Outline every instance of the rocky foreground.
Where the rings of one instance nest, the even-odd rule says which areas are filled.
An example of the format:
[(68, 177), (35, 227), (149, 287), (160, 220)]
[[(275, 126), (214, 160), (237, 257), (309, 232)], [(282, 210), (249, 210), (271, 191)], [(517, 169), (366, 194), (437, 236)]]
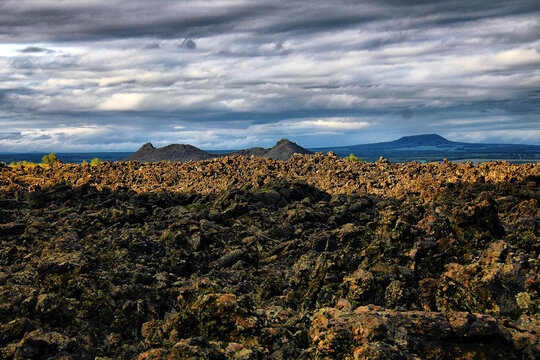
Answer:
[(49, 168), (0, 167), (0, 359), (92, 359), (97, 358), (152, 359), (528, 359), (540, 358), (540, 209), (540, 165), (513, 165), (501, 162), (473, 166), (469, 164), (428, 164), (352, 163), (332, 155), (296, 155), (287, 162), (237, 156), (189, 163), (103, 163), (97, 166), (56, 164)]

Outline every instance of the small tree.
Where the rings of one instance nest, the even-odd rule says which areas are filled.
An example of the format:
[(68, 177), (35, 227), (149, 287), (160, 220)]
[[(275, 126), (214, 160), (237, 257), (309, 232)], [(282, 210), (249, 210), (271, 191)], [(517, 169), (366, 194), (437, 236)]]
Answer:
[(51, 165), (56, 162), (58, 161), (58, 160), (55, 153), (51, 153), (51, 154), (43, 156), (42, 161), (44, 164), (48, 164)]
[(94, 166), (99, 164), (100, 162), (100, 161), (97, 157), (93, 159), (92, 159), (90, 163), (91, 166)]
[(363, 159), (357, 157), (353, 154), (352, 153), (347, 157), (345, 159), (352, 162), (364, 162)]

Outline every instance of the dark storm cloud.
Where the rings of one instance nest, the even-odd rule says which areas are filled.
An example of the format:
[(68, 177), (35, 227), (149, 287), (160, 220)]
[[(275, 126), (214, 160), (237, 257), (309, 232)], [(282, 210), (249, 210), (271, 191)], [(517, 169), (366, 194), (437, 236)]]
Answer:
[(291, 137), (308, 146), (349, 144), (387, 140), (420, 132), (437, 132), (458, 139), (489, 141), (508, 135), (508, 141), (540, 143), (540, 131), (536, 125), (540, 111), (540, 4), (537, 0), (503, 1), (352, 1), (258, 1), (252, 0), (210, 1), (146, 1), (72, 0), (58, 1), (4, 0), (0, 2), (0, 127), (10, 134), (20, 134), (21, 138), (0, 139), (0, 150), (27, 149), (24, 147), (71, 149), (135, 149), (143, 142), (152, 141), (157, 145), (173, 142), (186, 142), (208, 148), (235, 148), (254, 145), (273, 145), (276, 137)]
[(31, 140), (36, 141), (44, 140), (48, 140), (52, 138), (52, 136), (48, 135), (38, 135), (40, 136), (31, 137)]
[(157, 3), (139, 0), (119, 2), (97, 1), (70, 1), (66, 3), (51, 3), (7, 0), (0, 3), (0, 34), (24, 41), (60, 41), (93, 40), (138, 37), (178, 38), (190, 31), (195, 37), (232, 30), (236, 25), (245, 20), (263, 16), (272, 12), (275, 6), (253, 2), (249, 4), (233, 1), (230, 6), (212, 6), (210, 1), (206, 6), (196, 1), (186, 1), (182, 2), (166, 0)]
[(439, 25), (456, 25), (481, 19), (524, 14), (539, 11), (540, 5), (535, 1), (491, 1), (487, 7), (485, 1), (362, 1), (334, 1), (330, 2), (296, 1), (290, 2), (280, 1), (265, 3), (258, 1), (232, 1), (226, 5), (215, 5), (210, 1), (206, 4), (196, 1), (160, 1), (158, 5), (153, 2), (138, 0), (112, 2), (104, 1), (74, 1), (50, 3), (43, 2), (5, 0), (0, 5), (0, 35), (23, 41), (41, 41), (105, 39), (139, 37), (180, 38), (190, 31), (196, 37), (213, 35), (225, 32), (243, 31), (275, 34), (297, 32), (305, 33), (327, 31), (390, 19), (395, 20), (389, 25), (395, 28), (419, 29)]
[(27, 53), (35, 54), (46, 53), (50, 53), (50, 51), (41, 50), (39, 51), (24, 51), (25, 54), (20, 56), (14, 57), (10, 60), (12, 67), (18, 69), (37, 69), (41, 70), (50, 69), (65, 69), (76, 64), (77, 58), (70, 56), (49, 56), (35, 57), (31, 55), (27, 55)]
[(22, 136), (20, 132), (0, 132), (0, 140), (17, 140), (22, 138)]

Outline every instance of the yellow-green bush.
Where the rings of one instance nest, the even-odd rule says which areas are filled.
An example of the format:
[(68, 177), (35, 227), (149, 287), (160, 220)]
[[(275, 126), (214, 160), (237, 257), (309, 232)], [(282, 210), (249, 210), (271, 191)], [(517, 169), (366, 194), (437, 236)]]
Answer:
[(58, 161), (58, 160), (55, 153), (51, 153), (51, 154), (43, 156), (42, 161), (44, 164), (48, 164), (50, 165)]
[(347, 157), (344, 158), (347, 160), (353, 162), (364, 162), (363, 159), (357, 157), (353, 154), (352, 153)]

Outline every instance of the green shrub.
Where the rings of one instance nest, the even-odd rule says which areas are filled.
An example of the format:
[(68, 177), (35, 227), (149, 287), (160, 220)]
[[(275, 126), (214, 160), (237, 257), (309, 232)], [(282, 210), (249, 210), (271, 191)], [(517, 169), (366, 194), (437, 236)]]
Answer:
[(55, 153), (51, 153), (51, 154), (43, 156), (42, 161), (44, 164), (48, 164), (50, 165), (58, 161), (58, 160)]
[(93, 159), (92, 159), (90, 163), (91, 166), (94, 166), (99, 164), (100, 162), (100, 161), (97, 157)]
[(14, 166), (25, 167), (33, 166), (37, 165), (35, 163), (24, 160), (23, 161), (19, 161), (15, 163), (14, 162), (10, 163), (10, 166)]
[(364, 162), (363, 159), (357, 157), (353, 154), (352, 153), (347, 157), (345, 157), (345, 159), (351, 162)]

